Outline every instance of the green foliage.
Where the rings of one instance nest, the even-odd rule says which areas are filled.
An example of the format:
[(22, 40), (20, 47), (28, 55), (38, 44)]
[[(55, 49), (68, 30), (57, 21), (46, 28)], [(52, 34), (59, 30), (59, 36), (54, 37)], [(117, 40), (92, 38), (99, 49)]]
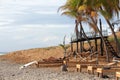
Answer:
[(59, 45), (63, 50), (67, 50), (70, 46), (70, 45), (59, 44)]

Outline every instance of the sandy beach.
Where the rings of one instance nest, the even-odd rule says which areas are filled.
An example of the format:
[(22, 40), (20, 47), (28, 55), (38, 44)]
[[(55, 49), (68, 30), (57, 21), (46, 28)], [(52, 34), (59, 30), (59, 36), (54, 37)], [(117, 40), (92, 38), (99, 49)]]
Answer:
[(81, 72), (77, 72), (73, 69), (69, 69), (68, 67), (68, 72), (62, 72), (60, 68), (61, 67), (51, 68), (37, 68), (34, 66), (25, 68), (21, 70), (19, 68), (24, 64), (11, 63), (13, 62), (5, 61), (0, 61), (0, 80), (115, 80), (115, 77), (112, 75), (113, 76), (109, 75), (109, 77), (111, 77), (106, 79), (97, 77), (97, 75), (95, 75), (89, 74), (85, 72), (79, 73)]

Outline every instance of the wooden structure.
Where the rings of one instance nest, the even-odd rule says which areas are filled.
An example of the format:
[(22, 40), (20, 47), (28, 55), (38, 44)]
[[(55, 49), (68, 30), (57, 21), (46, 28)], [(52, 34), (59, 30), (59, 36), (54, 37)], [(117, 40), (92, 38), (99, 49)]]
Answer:
[(83, 68), (87, 68), (87, 66), (94, 65), (97, 63), (94, 61), (92, 62), (81, 62), (78, 64), (77, 62), (76, 67), (77, 72), (80, 71), (81, 72)]
[[(79, 47), (78, 47), (79, 45), (77, 44), (82, 43), (83, 44), (85, 42), (88, 41), (88, 40), (91, 41), (91, 40), (95, 42), (95, 50), (94, 51), (92, 50), (93, 49), (93, 46), (90, 44), (91, 45), (91, 48), (89, 49), (90, 52), (95, 52), (98, 51), (98, 42), (97, 41), (100, 40), (100, 42), (101, 44), (100, 44), (101, 47), (100, 47), (100, 53), (103, 56), (103, 52), (106, 51), (103, 49), (104, 46), (103, 45), (104, 45), (103, 41), (101, 40), (101, 37), (99, 33), (96, 33), (96, 32), (86, 32), (87, 40), (86, 37), (83, 36), (81, 37), (80, 36), (77, 37), (75, 33), (72, 35), (72, 38), (71, 38), (71, 50), (73, 53), (74, 49), (73, 49), (74, 47), (73, 47), (73, 43), (75, 43), (76, 44), (76, 51), (77, 53), (81, 53), (84, 52), (86, 50), (84, 49), (84, 45), (80, 45), (80, 49), (79, 49)], [(108, 33), (107, 30), (102, 31), (102, 33), (106, 41), (108, 37)], [(80, 34), (80, 33), (77, 33)], [(79, 51), (80, 50), (80, 51)]]
[[(105, 53), (107, 61), (109, 62), (109, 57), (108, 50), (111, 54), (112, 52), (112, 55), (119, 58), (118, 54), (117, 53), (112, 46), (107, 38), (108, 38), (108, 34), (107, 30), (102, 30), (102, 24), (100, 19), (100, 28), (99, 29), (100, 33), (92, 32), (84, 32), (83, 28), (82, 28), (80, 24), (80, 30), (78, 30), (78, 27), (75, 27), (75, 33), (72, 35), (71, 40), (71, 52), (76, 51), (77, 53), (81, 53), (85, 51), (84, 46), (84, 42), (88, 41), (88, 43), (90, 47), (89, 51), (92, 53), (95, 52), (99, 51), (98, 50), (98, 39), (100, 41), (100, 45), (99, 43), (100, 47), (99, 48), (100, 52), (98, 52), (102, 55), (101, 56), (105, 55), (103, 54), (105, 51), (106, 55)], [(74, 42), (76, 45), (76, 50), (74, 49), (73, 44)], [(94, 41), (94, 46), (93, 45), (92, 47), (91, 42), (92, 41)], [(101, 34), (103, 37), (104, 38), (101, 38)], [(94, 49), (93, 51), (93, 47), (94, 47)]]
[[(97, 68), (96, 73), (97, 71), (98, 77), (102, 76), (101, 77), (106, 74), (113, 73), (115, 74), (116, 71), (119, 71), (119, 67), (117, 70), (117, 66), (116, 68), (106, 69), (101, 68)], [(116, 76), (117, 78), (120, 77), (120, 73), (116, 73)]]

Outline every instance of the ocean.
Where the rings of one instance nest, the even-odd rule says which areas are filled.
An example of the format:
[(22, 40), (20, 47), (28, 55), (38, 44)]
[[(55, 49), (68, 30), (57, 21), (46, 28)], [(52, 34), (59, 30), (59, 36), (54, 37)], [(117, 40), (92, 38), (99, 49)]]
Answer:
[(7, 53), (8, 52), (0, 52), (0, 55), (3, 55)]

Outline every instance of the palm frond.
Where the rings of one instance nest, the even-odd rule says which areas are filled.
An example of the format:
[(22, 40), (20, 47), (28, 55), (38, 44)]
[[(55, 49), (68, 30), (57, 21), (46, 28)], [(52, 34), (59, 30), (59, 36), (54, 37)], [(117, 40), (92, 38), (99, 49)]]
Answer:
[(65, 45), (61, 44), (59, 44), (60, 47), (65, 50)]
[(74, 12), (70, 11), (65, 11), (67, 12), (64, 12), (60, 15), (66, 15), (72, 18), (76, 18), (77, 16), (78, 15)]
[(111, 13), (110, 15), (107, 11), (101, 10), (99, 10), (99, 11), (103, 17), (108, 18), (106, 19), (111, 19), (112, 18)]
[(69, 45), (67, 45), (66, 48), (67, 49), (71, 46)]
[(62, 49), (67, 50), (70, 46), (71, 45), (67, 45), (59, 44), (59, 45)]
[(98, 32), (97, 27), (94, 23), (88, 22), (91, 28), (96, 32)]

